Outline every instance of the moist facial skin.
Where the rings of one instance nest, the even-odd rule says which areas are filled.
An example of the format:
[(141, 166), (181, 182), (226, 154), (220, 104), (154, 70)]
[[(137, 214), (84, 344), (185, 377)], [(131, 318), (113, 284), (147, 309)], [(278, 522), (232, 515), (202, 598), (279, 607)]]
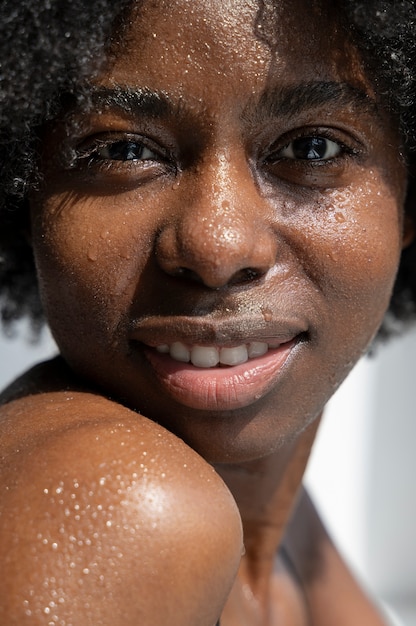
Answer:
[[(124, 29), (115, 27), (111, 41), (100, 39), (89, 56), (83, 44), (65, 82), (56, 82), (62, 113), (47, 101), (48, 121), (37, 126), (39, 177), (31, 181), (24, 235), (33, 248), (44, 310), (61, 355), (30, 370), (0, 395), (0, 562), (0, 622), (18, 626), (29, 618), (35, 623), (165, 626), (262, 626), (383, 626), (384, 622), (343, 564), (301, 483), (323, 406), (376, 335), (389, 304), (403, 248), (411, 241), (412, 232), (402, 214), (410, 191), (398, 120), (385, 109), (386, 99), (340, 20), (336, 1), (148, 0), (131, 3)], [(71, 56), (60, 38), (62, 15), (54, 17), (57, 60), (53, 77)], [(97, 33), (111, 32), (108, 14)], [(41, 42), (43, 21), (32, 21)]]
[[(296, 11), (279, 4), (273, 50), (255, 34), (258, 3), (185, 3), (145, 3), (134, 18), (127, 38), (92, 89), (95, 106), (88, 112), (73, 112), (80, 132), (67, 138), (65, 125), (56, 124), (48, 133), (42, 149), (44, 188), (32, 197), (32, 235), (44, 306), (54, 335), (65, 359), (84, 378), (177, 434), (208, 460), (248, 459), (266, 455), (297, 435), (313, 420), (372, 339), (388, 305), (402, 247), (402, 215), (406, 186), (405, 169), (398, 157), (400, 138), (361, 70), (359, 56), (338, 30), (328, 8), (301, 4), (310, 33), (306, 37)], [(216, 350), (266, 343), (268, 353), (232, 367), (199, 367), (163, 353), (178, 343), (190, 352), (196, 345)], [(61, 164), (57, 150), (61, 144), (76, 152), (75, 164)], [(333, 31), (320, 27), (324, 13)]]

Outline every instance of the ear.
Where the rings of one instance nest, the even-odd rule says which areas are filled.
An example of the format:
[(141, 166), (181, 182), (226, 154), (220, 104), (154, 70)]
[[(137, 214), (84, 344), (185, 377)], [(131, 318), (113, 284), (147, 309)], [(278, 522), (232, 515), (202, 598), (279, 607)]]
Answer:
[(411, 172), (409, 176), (408, 188), (405, 203), (404, 212), (402, 243), (402, 249), (404, 249), (411, 245), (414, 241), (416, 236), (416, 180), (415, 173)]

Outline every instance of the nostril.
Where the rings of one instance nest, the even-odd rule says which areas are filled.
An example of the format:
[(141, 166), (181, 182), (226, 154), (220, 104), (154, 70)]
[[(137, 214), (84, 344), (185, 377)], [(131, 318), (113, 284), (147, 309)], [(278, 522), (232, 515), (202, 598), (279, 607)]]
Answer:
[(245, 280), (251, 281), (256, 279), (263, 273), (253, 268), (247, 268), (242, 270), (244, 277), (245, 275)]
[[(243, 268), (231, 276), (229, 280), (222, 278), (223, 285), (208, 284), (212, 288), (218, 288), (227, 284), (229, 285), (237, 285), (247, 283), (256, 280), (262, 276), (265, 272), (254, 268), (249, 267), (247, 268)], [(210, 282), (205, 280), (195, 271), (186, 267), (181, 266), (176, 268), (169, 272), (171, 276), (184, 280), (200, 284), (207, 284)]]
[(178, 278), (180, 278), (194, 282), (196, 282), (202, 284), (203, 282), (202, 278), (194, 271), (188, 268), (184, 267), (178, 267), (170, 274)]
[(242, 284), (254, 281), (261, 277), (265, 273), (255, 268), (247, 267), (249, 268), (243, 268), (234, 274), (230, 280), (230, 284)]

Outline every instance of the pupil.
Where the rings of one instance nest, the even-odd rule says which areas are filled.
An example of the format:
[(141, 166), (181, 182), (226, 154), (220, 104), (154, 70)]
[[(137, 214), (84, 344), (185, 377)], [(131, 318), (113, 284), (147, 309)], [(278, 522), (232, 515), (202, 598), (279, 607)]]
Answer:
[(121, 142), (116, 142), (109, 147), (110, 158), (117, 160), (132, 160), (141, 158), (143, 147), (132, 142), (119, 141)]
[(293, 148), (295, 156), (300, 159), (308, 159), (308, 160), (324, 158), (326, 153), (327, 147), (325, 138), (309, 137), (298, 138), (294, 143)]

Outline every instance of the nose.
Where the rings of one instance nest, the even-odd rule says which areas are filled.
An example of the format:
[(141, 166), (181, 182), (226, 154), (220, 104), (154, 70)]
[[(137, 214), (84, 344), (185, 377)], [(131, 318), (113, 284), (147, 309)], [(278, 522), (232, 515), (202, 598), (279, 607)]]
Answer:
[(219, 157), (214, 164), (205, 164), (192, 174), (183, 174), (184, 180), (179, 184), (174, 204), (176, 208), (171, 213), (157, 240), (156, 253), (159, 265), (167, 274), (191, 281), (195, 281), (213, 289), (245, 283), (263, 277), (275, 263), (276, 253), (275, 235), (267, 222), (268, 213), (265, 200), (261, 197), (247, 162), (233, 163), (229, 158)]

